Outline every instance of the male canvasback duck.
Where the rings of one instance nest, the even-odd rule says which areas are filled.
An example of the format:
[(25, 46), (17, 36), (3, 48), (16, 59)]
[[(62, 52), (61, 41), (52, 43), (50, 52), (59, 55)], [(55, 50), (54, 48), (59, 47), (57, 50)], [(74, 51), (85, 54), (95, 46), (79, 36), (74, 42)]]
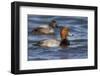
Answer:
[(66, 47), (70, 44), (67, 37), (68, 37), (69, 33), (69, 28), (65, 27), (62, 27), (60, 30), (60, 34), (61, 40), (54, 39), (44, 40), (40, 42), (40, 46), (45, 47), (60, 47), (58, 46), (62, 47)]
[(57, 25), (57, 22), (54, 20), (52, 20), (49, 25), (43, 25), (33, 29), (32, 32), (34, 34), (54, 34), (54, 29)]

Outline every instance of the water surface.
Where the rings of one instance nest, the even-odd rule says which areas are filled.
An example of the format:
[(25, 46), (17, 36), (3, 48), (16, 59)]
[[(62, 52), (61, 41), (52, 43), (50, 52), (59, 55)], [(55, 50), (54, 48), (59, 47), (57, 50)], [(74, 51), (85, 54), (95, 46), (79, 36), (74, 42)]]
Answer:
[[(87, 31), (88, 29), (87, 25), (88, 23), (88, 19), (87, 17), (71, 16), (51, 16), (35, 15), (28, 15), (28, 60), (47, 60), (62, 59), (83, 59), (88, 57), (88, 49), (87, 51), (88, 47), (87, 43), (88, 41), (87, 37), (88, 35)], [(49, 24), (51, 20), (53, 20), (54, 18), (57, 22), (58, 26), (65, 26), (70, 28), (70, 32), (74, 35), (73, 36), (69, 36), (68, 39), (70, 42), (70, 46), (67, 48), (63, 48), (65, 49), (58, 47), (54, 47), (50, 48), (42, 47), (34, 45), (36, 43), (42, 40), (47, 39), (51, 39), (55, 36), (51, 35), (33, 35), (32, 33), (32, 29), (36, 27), (38, 27), (42, 25), (47, 25)], [(56, 32), (57, 38), (58, 39), (60, 39), (59, 32)]]

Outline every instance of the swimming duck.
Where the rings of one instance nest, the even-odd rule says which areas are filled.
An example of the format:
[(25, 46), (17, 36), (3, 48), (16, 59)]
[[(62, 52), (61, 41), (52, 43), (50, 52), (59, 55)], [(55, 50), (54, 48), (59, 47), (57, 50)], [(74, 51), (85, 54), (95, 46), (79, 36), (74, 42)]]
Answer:
[(65, 27), (62, 27), (60, 30), (60, 34), (61, 40), (54, 39), (44, 40), (40, 42), (40, 46), (45, 47), (60, 47), (58, 46), (62, 47), (66, 47), (70, 44), (67, 37), (69, 36), (69, 28)]
[(53, 20), (49, 23), (48, 27), (47, 25), (43, 25), (33, 29), (32, 32), (34, 34), (54, 34), (54, 29), (57, 25), (57, 22), (54, 20)]

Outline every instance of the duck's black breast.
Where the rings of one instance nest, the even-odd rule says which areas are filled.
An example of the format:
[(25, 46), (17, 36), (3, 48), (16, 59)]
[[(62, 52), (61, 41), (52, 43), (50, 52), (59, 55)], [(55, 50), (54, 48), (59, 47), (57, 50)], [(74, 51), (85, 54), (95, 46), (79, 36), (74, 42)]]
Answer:
[(70, 43), (68, 39), (63, 39), (62, 41), (61, 39), (60, 46), (66, 46), (70, 45)]

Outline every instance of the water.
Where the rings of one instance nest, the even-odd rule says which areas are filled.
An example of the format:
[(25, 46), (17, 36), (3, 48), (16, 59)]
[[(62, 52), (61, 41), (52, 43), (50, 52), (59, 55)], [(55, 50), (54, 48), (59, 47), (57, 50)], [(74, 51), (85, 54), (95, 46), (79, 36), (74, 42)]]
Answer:
[[(88, 58), (88, 49), (87, 51), (88, 47), (87, 43), (88, 41), (87, 37), (88, 35), (87, 31), (88, 29), (87, 25), (88, 23), (88, 18), (86, 17), (69, 16), (45, 16), (39, 15), (41, 16), (37, 15), (28, 15), (28, 60), (47, 60), (62, 59), (81, 59)], [(34, 44), (45, 39), (50, 39), (54, 38), (54, 35), (33, 35), (32, 33), (32, 29), (41, 25), (47, 25), (49, 24), (51, 20), (53, 20), (54, 18), (57, 22), (58, 26), (65, 26), (70, 28), (70, 32), (74, 35), (73, 36), (69, 36), (68, 39), (70, 42), (70, 46), (66, 48), (54, 47), (50, 48), (37, 46), (35, 45)], [(59, 39), (60, 39), (59, 32), (56, 32), (56, 38)]]

